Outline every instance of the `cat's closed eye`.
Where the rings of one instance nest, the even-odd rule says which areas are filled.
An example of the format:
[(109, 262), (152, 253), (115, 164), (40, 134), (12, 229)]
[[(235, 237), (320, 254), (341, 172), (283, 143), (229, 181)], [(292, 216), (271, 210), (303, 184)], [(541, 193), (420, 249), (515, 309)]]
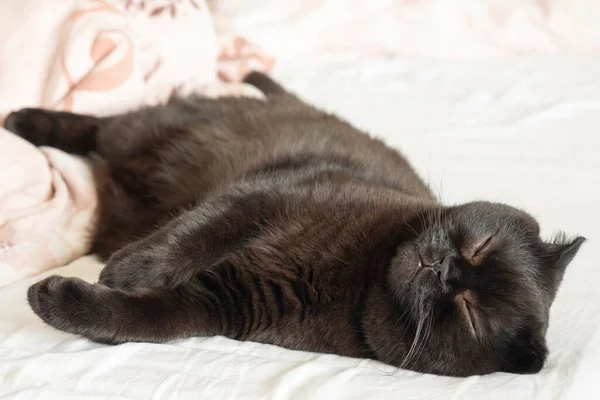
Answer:
[(455, 300), (471, 334), (474, 338), (478, 338), (478, 325), (479, 319), (478, 314), (476, 310), (476, 298), (470, 290), (467, 290), (462, 293), (456, 296)]
[(490, 233), (492, 234), (482, 236), (471, 245), (466, 247), (463, 251), (463, 255), (468, 261), (474, 265), (479, 265), (483, 260), (486, 254), (491, 247), (493, 243), (496, 233)]
[(486, 238), (478, 243), (472, 257), (476, 257), (484, 252), (489, 246), (490, 245), (492, 240), (495, 235), (491, 234)]

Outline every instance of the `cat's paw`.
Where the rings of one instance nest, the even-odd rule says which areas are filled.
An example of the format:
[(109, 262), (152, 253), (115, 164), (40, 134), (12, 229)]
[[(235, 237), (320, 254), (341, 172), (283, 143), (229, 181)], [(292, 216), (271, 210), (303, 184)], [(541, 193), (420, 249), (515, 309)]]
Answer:
[(146, 288), (170, 286), (173, 285), (172, 278), (176, 278), (174, 273), (169, 274), (169, 269), (165, 270), (165, 262), (162, 256), (163, 253), (159, 252), (153, 246), (147, 249), (141, 248), (134, 244), (124, 248), (112, 256), (105, 267), (101, 272), (99, 278), (99, 283), (104, 285), (112, 289), (118, 289), (126, 291), (132, 290), (136, 288)]
[(108, 263), (105, 267), (101, 272), (99, 278), (99, 283), (113, 289), (130, 290), (136, 287), (136, 282), (133, 282), (133, 279), (125, 279), (127, 278), (119, 269), (116, 265)]
[(127, 265), (121, 263), (109, 262), (101, 272), (99, 278), (99, 283), (113, 289), (128, 291), (143, 287), (158, 287), (166, 285), (166, 281), (159, 276), (156, 271), (151, 270), (152, 264), (142, 265), (134, 263)]
[(67, 278), (55, 275), (47, 278), (31, 286), (27, 293), (29, 305), (38, 316), (46, 323), (60, 330), (72, 333), (80, 333), (82, 328), (87, 327), (91, 320), (101, 318), (96, 312), (94, 286), (78, 278)]
[(42, 109), (26, 108), (9, 114), (4, 121), (4, 128), (19, 136), (37, 146), (48, 146), (52, 145), (53, 137), (53, 132), (56, 128), (55, 119), (51, 112)]

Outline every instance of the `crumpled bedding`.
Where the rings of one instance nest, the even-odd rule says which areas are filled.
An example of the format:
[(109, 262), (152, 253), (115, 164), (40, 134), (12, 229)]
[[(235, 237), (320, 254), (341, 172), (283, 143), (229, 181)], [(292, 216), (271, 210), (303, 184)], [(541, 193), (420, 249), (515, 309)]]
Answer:
[(499, 60), (365, 59), (349, 57), (335, 62), (279, 61), (274, 75), (305, 98), (339, 114), (404, 151), (419, 173), (448, 204), (478, 199), (500, 201), (526, 208), (541, 221), (543, 234), (548, 236), (560, 229), (589, 238), (569, 268), (552, 309), (548, 340), (550, 355), (545, 368), (537, 375), (520, 376), (500, 373), (482, 377), (458, 378), (440, 377), (397, 370), (373, 361), (292, 351), (251, 342), (243, 343), (219, 337), (185, 339), (166, 344), (129, 343), (113, 347), (96, 344), (55, 330), (43, 324), (31, 311), (24, 300), (28, 285), (52, 273), (95, 281), (102, 266), (90, 256), (36, 278), (15, 282), (0, 289), (0, 391), (0, 397), (19, 399), (71, 398), (76, 399), (316, 399), (548, 399), (579, 399), (596, 397), (600, 352), (600, 278), (595, 250), (600, 239), (597, 210), (600, 199), (600, 86), (597, 77), (600, 59), (556, 56)]

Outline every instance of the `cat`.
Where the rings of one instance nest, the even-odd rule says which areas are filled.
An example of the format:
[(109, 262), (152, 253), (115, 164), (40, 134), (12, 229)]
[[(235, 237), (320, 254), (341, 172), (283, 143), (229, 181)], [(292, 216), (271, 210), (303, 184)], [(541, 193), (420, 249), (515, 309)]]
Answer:
[(244, 80), (264, 92), (266, 99), (174, 97), (167, 104), (103, 118), (37, 109), (25, 109), (8, 115), (5, 127), (38, 146), (50, 146), (88, 157), (93, 166), (100, 202), (98, 221), (94, 230), (92, 251), (108, 262), (95, 285), (76, 278), (50, 276), (28, 289), (28, 302), (39, 318), (57, 329), (108, 344), (136, 341), (161, 343), (184, 337), (224, 335), (229, 338), (267, 343), (293, 349), (373, 359), (406, 369), (441, 375), (466, 376), (496, 372), (535, 373), (543, 367), (548, 351), (545, 341), (550, 309), (566, 268), (586, 238), (560, 235), (549, 243), (541, 239), (538, 222), (524, 211), (503, 204), (475, 202), (454, 206), (443, 206), (400, 154), (337, 117), (309, 105), (267, 76), (253, 71)]

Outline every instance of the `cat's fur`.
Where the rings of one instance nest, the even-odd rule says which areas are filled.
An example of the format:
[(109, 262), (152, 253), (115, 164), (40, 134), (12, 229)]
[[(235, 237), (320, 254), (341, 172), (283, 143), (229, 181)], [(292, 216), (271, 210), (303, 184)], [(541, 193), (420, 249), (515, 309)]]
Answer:
[(101, 208), (92, 251), (109, 260), (96, 285), (74, 278), (52, 276), (32, 286), (27, 294), (32, 309), (53, 327), (106, 343), (134, 341), (162, 342), (195, 335), (218, 335), (279, 345), (288, 348), (371, 358), (413, 370), (459, 376), (504, 371), (529, 374), (541, 370), (547, 354), (545, 342), (549, 311), (565, 269), (585, 239), (542, 241), (538, 224), (530, 215), (505, 205), (479, 202), (449, 207), (439, 203), (400, 154), (336, 117), (309, 106), (265, 76), (253, 72), (246, 80), (266, 93), (267, 101), (239, 98), (174, 98), (167, 104), (104, 119), (28, 108), (8, 116), (5, 126), (35, 144), (52, 146), (77, 154), (88, 154), (94, 165)]

